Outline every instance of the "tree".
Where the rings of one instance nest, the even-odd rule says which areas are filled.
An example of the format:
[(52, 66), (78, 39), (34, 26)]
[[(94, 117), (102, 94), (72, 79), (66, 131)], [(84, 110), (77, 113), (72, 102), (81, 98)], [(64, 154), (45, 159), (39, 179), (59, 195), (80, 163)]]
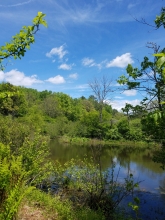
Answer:
[[(135, 68), (130, 64), (129, 63), (126, 70), (128, 75), (129, 76), (123, 76), (125, 75), (120, 76), (118, 80), (118, 83), (125, 86), (124, 90), (129, 90), (133, 89), (138, 91), (141, 92), (146, 93), (146, 97), (144, 98), (142, 104), (147, 107), (145, 108), (148, 110), (155, 110), (157, 109), (161, 111), (164, 109), (164, 103), (163, 103), (165, 96), (165, 88), (164, 90), (165, 85), (163, 73), (163, 68), (157, 66), (157, 62), (158, 58), (156, 56), (153, 61), (150, 61), (148, 57), (145, 56), (143, 61), (141, 63), (141, 69)], [(152, 50), (153, 48), (155, 53), (159, 51), (159, 47), (155, 44), (151, 43)], [(153, 109), (148, 108), (151, 103), (152, 103)]]
[(34, 43), (35, 41), (35, 40), (34, 36), (39, 29), (39, 25), (41, 24), (47, 27), (47, 24), (45, 20), (44, 21), (45, 14), (41, 13), (43, 12), (38, 12), (37, 16), (33, 19), (32, 24), (31, 26), (23, 26), (19, 33), (12, 37), (12, 39), (10, 43), (6, 43), (5, 45), (0, 47), (0, 70), (4, 70), (4, 68), (3, 61), (8, 58), (12, 57), (15, 59), (23, 57), (27, 49), (30, 49), (30, 45)]
[(123, 113), (126, 113), (128, 121), (128, 125), (129, 123), (129, 119), (130, 119), (129, 115), (132, 111), (133, 110), (133, 106), (131, 104), (127, 103), (126, 102), (125, 108), (122, 108)]
[[(150, 138), (162, 143), (162, 146), (165, 146), (164, 136), (165, 122), (164, 124), (165, 118), (165, 60), (165, 48), (162, 49), (154, 43), (148, 43), (148, 47), (152, 49), (154, 54), (153, 59), (149, 61), (149, 58), (145, 56), (143, 62), (142, 60), (140, 69), (134, 68), (129, 64), (127, 67), (127, 76), (122, 76), (118, 79), (118, 83), (119, 83), (125, 86), (125, 89), (129, 90), (134, 89), (143, 93), (145, 93), (145, 98), (142, 100), (141, 105), (134, 108), (134, 112), (138, 113), (141, 112), (140, 115), (144, 114), (143, 115), (141, 120), (143, 132)], [(156, 30), (162, 26), (165, 28), (165, 8), (162, 8), (160, 15), (156, 16), (155, 25)], [(144, 19), (143, 19), (141, 23), (147, 24)]]
[[(162, 25), (164, 29), (165, 27), (165, 7), (162, 7), (161, 10), (160, 15), (156, 16), (155, 23), (155, 25), (152, 25), (146, 22), (147, 21), (143, 18), (140, 20), (139, 21), (136, 17), (135, 20), (143, 24), (147, 25), (151, 27), (154, 27), (156, 30), (159, 29)], [(165, 82), (165, 67), (164, 69), (165, 65), (165, 54), (162, 50), (161, 54), (160, 52), (154, 54), (154, 56), (158, 58), (157, 62), (157, 66), (159, 67), (163, 67), (164, 68), (163, 71), (163, 77)]]
[(23, 116), (27, 111), (27, 104), (25, 99), (25, 95), (21, 92), (20, 88), (9, 83), (3, 83), (1, 84), (0, 85), (0, 113), (6, 116), (8, 115), (12, 115), (14, 117)]
[(61, 114), (60, 112), (59, 105), (57, 99), (55, 95), (50, 95), (46, 97), (43, 101), (41, 106), (44, 113), (50, 117), (53, 118), (55, 118)]
[(109, 93), (113, 92), (112, 87), (112, 80), (105, 76), (104, 76), (100, 79), (94, 78), (94, 80), (93, 81), (89, 83), (89, 85), (93, 92), (96, 99), (99, 104), (99, 119), (101, 123), (102, 121), (102, 115), (104, 103), (106, 103), (108, 95), (109, 95)]
[[(158, 58), (157, 63), (158, 67), (163, 67), (163, 79), (165, 83), (165, 67), (164, 69), (165, 65), (165, 52), (163, 51), (160, 53), (155, 53), (154, 56), (156, 56)], [(161, 12), (159, 16), (156, 16), (155, 22), (156, 26), (157, 29), (161, 27), (162, 25), (164, 29), (165, 27), (165, 7), (162, 7)]]

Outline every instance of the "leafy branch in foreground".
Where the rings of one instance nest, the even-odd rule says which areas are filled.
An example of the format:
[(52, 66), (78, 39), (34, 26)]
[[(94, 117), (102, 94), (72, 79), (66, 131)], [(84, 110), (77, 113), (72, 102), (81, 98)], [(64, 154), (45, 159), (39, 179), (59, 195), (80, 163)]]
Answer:
[(38, 12), (37, 16), (33, 19), (32, 24), (31, 26), (23, 26), (19, 33), (12, 37), (12, 39), (10, 43), (6, 43), (5, 45), (0, 47), (0, 70), (4, 70), (4, 66), (2, 63), (4, 60), (10, 57), (14, 57), (14, 59), (18, 59), (17, 58), (21, 59), (21, 57), (23, 57), (27, 49), (30, 49), (30, 45), (34, 43), (35, 41), (35, 40), (34, 36), (39, 29), (39, 25), (41, 24), (47, 27), (47, 24), (45, 20), (44, 21), (45, 14), (41, 13), (43, 12)]

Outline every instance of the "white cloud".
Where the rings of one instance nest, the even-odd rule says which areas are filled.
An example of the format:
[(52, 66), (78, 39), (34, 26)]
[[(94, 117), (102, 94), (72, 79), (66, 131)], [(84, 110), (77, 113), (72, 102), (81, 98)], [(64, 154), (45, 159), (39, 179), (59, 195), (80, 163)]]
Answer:
[(31, 86), (33, 84), (43, 83), (43, 81), (39, 80), (36, 75), (29, 76), (25, 76), (25, 74), (24, 73), (19, 71), (15, 69), (16, 70), (12, 70), (8, 72), (4, 73), (1, 70), (0, 75), (0, 80), (2, 80), (10, 83), (14, 85), (27, 86)]
[(93, 59), (85, 58), (82, 60), (82, 64), (85, 66), (90, 66), (90, 67), (94, 65), (95, 63)]
[(126, 53), (120, 56), (117, 56), (116, 58), (111, 61), (107, 63), (106, 67), (108, 68), (113, 67), (117, 67), (124, 68), (129, 64), (135, 63), (134, 62), (131, 57), (131, 53)]
[(112, 107), (113, 109), (117, 109), (119, 111), (122, 109), (120, 108), (124, 108), (126, 103), (128, 103), (134, 106), (139, 105), (141, 100), (136, 99), (134, 100), (114, 100), (109, 103)]
[(138, 93), (137, 92), (136, 90), (125, 90), (123, 93), (124, 95), (129, 96), (134, 96)]
[(5, 75), (3, 71), (0, 71), (0, 81), (3, 81), (5, 77)]
[(76, 79), (78, 78), (78, 74), (76, 73), (72, 73), (74, 74), (71, 74), (70, 73), (69, 78)]
[(82, 65), (85, 66), (94, 67), (94, 66), (99, 68), (100, 70), (102, 67), (102, 65), (107, 61), (102, 61), (101, 63), (97, 63), (93, 60), (95, 59), (85, 58), (83, 59), (82, 60)]
[(66, 50), (64, 50), (64, 45), (62, 45), (62, 46), (54, 48), (52, 48), (50, 52), (46, 53), (46, 56), (50, 58), (55, 55), (59, 57), (59, 59), (61, 59), (69, 52)]
[(62, 64), (57, 68), (61, 69), (66, 70), (71, 70), (73, 65), (72, 63), (72, 65), (64, 64), (66, 63)]
[(61, 84), (65, 83), (65, 81), (64, 77), (63, 77), (59, 75), (58, 75), (54, 77), (52, 77), (46, 80), (48, 82), (55, 84)]

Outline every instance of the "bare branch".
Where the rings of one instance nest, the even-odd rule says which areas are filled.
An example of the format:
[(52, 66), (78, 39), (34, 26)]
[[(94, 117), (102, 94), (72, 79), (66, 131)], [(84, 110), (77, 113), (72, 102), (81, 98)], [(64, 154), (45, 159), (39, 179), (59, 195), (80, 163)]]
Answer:
[(106, 100), (109, 93), (114, 92), (114, 90), (112, 88), (112, 84), (113, 80), (108, 78), (107, 76), (103, 76), (103, 77), (99, 79), (95, 77), (93, 81), (89, 83), (89, 85), (93, 92), (100, 106), (100, 122), (102, 122), (102, 113), (103, 105)]

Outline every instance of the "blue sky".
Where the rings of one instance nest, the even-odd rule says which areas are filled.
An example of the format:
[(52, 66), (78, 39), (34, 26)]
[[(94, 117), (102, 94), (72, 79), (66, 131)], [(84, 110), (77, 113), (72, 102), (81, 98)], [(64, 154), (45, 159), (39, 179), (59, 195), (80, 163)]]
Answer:
[[(117, 87), (116, 79), (121, 75), (125, 73), (126, 66), (130, 63), (137, 68), (145, 55), (152, 57), (152, 51), (145, 47), (147, 42), (154, 42), (163, 47), (165, 44), (164, 36), (165, 32), (162, 28), (155, 30), (151, 27), (141, 24), (135, 21), (134, 16), (138, 19), (144, 18), (148, 23), (153, 24), (156, 16), (160, 14), (161, 8), (165, 2), (161, 0), (98, 0), (17, 0), (10, 0), (4, 1), (0, 0), (0, 27), (1, 31), (0, 38), (0, 46), (6, 42), (10, 41), (11, 37), (17, 33), (23, 25), (31, 25), (32, 19), (36, 16), (38, 11), (45, 12), (48, 28), (40, 27), (40, 31), (36, 35), (36, 42), (21, 60), (14, 60), (6, 61), (6, 68), (4, 72), (0, 72), (0, 82), (7, 81), (15, 85), (20, 85), (36, 89), (40, 91), (47, 89), (56, 92), (64, 92), (74, 98), (84, 96), (88, 97), (92, 92), (88, 85), (95, 77), (99, 78), (105, 75), (113, 80), (112, 87)], [(125, 103), (138, 104), (143, 97), (135, 91), (125, 91), (124, 93), (118, 92), (109, 95), (113, 108), (119, 109), (125, 106)]]

